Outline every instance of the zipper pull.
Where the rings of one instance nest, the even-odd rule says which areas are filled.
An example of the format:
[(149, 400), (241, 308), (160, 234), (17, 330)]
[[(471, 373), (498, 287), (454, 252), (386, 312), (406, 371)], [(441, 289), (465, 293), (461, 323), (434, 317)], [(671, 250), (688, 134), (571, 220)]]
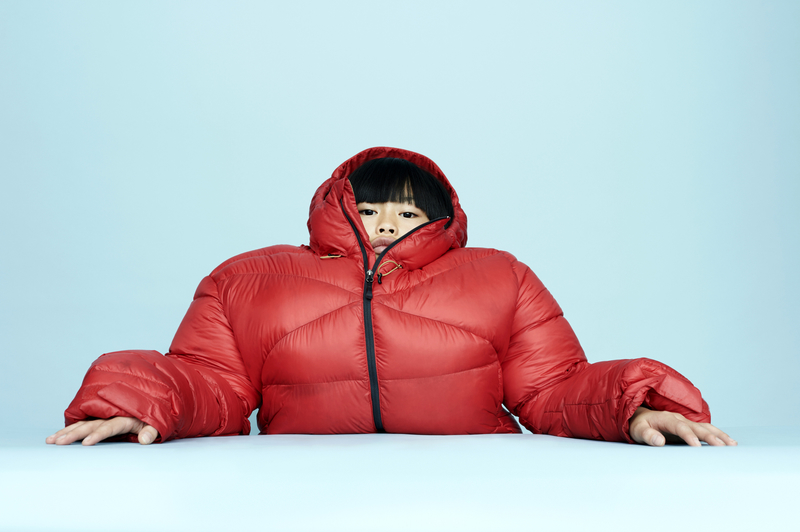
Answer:
[(372, 300), (373, 284), (373, 280), (374, 272), (368, 269), (366, 279), (366, 284), (364, 297), (368, 300)]

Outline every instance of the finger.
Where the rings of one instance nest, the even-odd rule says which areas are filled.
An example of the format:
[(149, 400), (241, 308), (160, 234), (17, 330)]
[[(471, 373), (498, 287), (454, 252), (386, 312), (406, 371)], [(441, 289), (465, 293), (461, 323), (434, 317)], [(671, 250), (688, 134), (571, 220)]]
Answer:
[(55, 443), (55, 440), (87, 424), (97, 420), (82, 420), (84, 421), (79, 421), (61, 429), (52, 435), (47, 437), (46, 440), (47, 443)]
[(668, 430), (679, 437), (688, 444), (694, 446), (701, 445), (701, 441), (713, 446), (737, 445), (735, 441), (722, 431), (709, 423), (698, 423), (692, 422), (683, 418), (682, 422), (677, 423), (674, 429), (670, 426)]
[(95, 444), (110, 437), (131, 432), (133, 428), (132, 418), (119, 417), (106, 420), (92, 432), (83, 438), (83, 446), (90, 446)]
[(687, 422), (677, 421), (675, 430), (669, 430), (674, 434), (679, 437), (690, 446), (698, 447), (702, 445), (698, 437), (695, 433), (691, 426)]
[(85, 421), (79, 421), (59, 430), (46, 438), (46, 443), (53, 444), (57, 438), (73, 430), (79, 426), (85, 424)]
[(644, 443), (651, 446), (657, 446), (659, 447), (665, 445), (666, 441), (665, 437), (659, 431), (653, 428), (649, 427), (643, 431), (642, 436), (642, 441), (639, 443)]
[(629, 435), (634, 442), (642, 444), (650, 444), (651, 437), (649, 440), (645, 436), (645, 432), (650, 426), (649, 422), (647, 421), (649, 416), (652, 415), (652, 411), (647, 410), (640, 407), (636, 410), (635, 414), (631, 417), (629, 427)]
[(146, 445), (150, 444), (158, 438), (158, 431), (153, 427), (149, 425), (145, 425), (139, 432), (139, 435), (138, 439), (141, 444)]
[(77, 423), (60, 431), (61, 434), (56, 437), (54, 443), (58, 445), (68, 445), (83, 438), (87, 434), (91, 432), (95, 426), (102, 422), (102, 420), (92, 420)]
[(721, 430), (713, 425), (709, 424), (705, 424), (709, 430), (713, 432), (717, 438), (724, 442), (725, 444), (730, 446), (734, 446), (738, 445), (738, 442)]
[(701, 440), (712, 446), (724, 446), (727, 444), (707, 427), (702, 424), (694, 424), (691, 427), (697, 437)]
[(92, 421), (82, 422), (80, 425), (76, 424), (68, 431), (66, 431), (55, 439), (54, 443), (57, 445), (68, 445), (82, 439), (93, 431), (97, 427), (102, 424), (105, 420), (90, 420)]
[(679, 435), (682, 439), (691, 445), (695, 445), (692, 440), (696, 440), (698, 444), (705, 442), (710, 445), (715, 446), (725, 446), (725, 442), (718, 438), (714, 431), (710, 430), (713, 427), (709, 424), (696, 423), (685, 419), (683, 422), (678, 424), (678, 430), (682, 431)]
[(722, 445), (733, 446), (739, 445), (737, 441), (721, 430), (713, 425), (709, 423), (699, 424), (702, 426), (712, 434)]
[(699, 425), (688, 420), (681, 415), (669, 412), (658, 412), (657, 415), (650, 416), (650, 426), (664, 435), (667, 441), (674, 442), (684, 442), (692, 446), (701, 446), (700, 440), (692, 429), (692, 425)]

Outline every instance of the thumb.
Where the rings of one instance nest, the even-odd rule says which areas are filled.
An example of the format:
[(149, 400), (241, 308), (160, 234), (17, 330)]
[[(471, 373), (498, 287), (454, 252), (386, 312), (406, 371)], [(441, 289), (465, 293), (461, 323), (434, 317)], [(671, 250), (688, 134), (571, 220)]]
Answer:
[(146, 445), (152, 443), (158, 436), (158, 431), (153, 427), (149, 425), (144, 425), (146, 426), (139, 431), (138, 439), (141, 444)]

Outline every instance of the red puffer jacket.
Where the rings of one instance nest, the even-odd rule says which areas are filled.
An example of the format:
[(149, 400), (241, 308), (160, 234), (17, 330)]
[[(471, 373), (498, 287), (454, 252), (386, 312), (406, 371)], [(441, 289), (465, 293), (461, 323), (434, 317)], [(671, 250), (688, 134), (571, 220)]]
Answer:
[[(249, 433), (248, 416), (259, 406), (258, 423), (261, 433), (361, 433), (378, 431), (429, 434), (510, 433), (520, 429), (503, 404), (534, 433), (629, 442), (628, 420), (639, 405), (678, 412), (695, 421), (710, 422), (708, 407), (695, 386), (671, 368), (649, 359), (607, 361), (589, 364), (559, 306), (531, 270), (508, 253), (490, 249), (466, 248), (466, 217), (450, 184), (435, 163), (416, 153), (390, 148), (371, 148), (348, 160), (318, 189), (312, 201), (309, 220), (310, 246), (274, 246), (239, 255), (225, 262), (202, 281), (165, 357), (154, 351), (126, 351), (105, 354), (93, 363), (79, 392), (65, 413), (67, 424), (86, 419), (133, 416), (157, 428), (161, 439)], [(376, 267), (347, 176), (366, 160), (388, 156), (408, 159), (438, 177), (451, 192), (456, 215), (448, 228), (444, 218), (421, 225), (387, 249)]]

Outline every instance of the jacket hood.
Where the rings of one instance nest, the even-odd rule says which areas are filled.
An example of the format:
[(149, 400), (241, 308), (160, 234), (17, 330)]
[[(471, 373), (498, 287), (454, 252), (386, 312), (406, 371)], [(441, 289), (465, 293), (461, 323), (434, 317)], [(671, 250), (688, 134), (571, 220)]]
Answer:
[(450, 194), (454, 212), (452, 223), (446, 228), (448, 220), (439, 220), (417, 230), (393, 247), (388, 253), (387, 258), (403, 263), (406, 268), (418, 268), (437, 258), (448, 250), (465, 246), (467, 239), (467, 218), (460, 205), (457, 194), (441, 170), (432, 160), (418, 153), (397, 148), (383, 147), (374, 147), (361, 152), (343, 162), (323, 184), (318, 188), (311, 201), (308, 224), (311, 250), (321, 255), (361, 255), (361, 249), (355, 235), (356, 231), (363, 242), (369, 245), (369, 238), (360, 221), (353, 191), (348, 179), (349, 175), (362, 164), (373, 159), (386, 157), (401, 158), (413, 163), (435, 176)]

